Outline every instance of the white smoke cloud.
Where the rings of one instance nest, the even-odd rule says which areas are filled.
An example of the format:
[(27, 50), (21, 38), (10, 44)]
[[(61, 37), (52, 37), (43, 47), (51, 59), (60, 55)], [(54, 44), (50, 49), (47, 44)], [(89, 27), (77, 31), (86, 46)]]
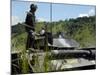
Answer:
[(90, 15), (88, 16), (92, 16), (95, 15), (95, 10), (93, 9), (91, 9), (88, 14)]
[(11, 25), (14, 25), (20, 23), (18, 22), (22, 22), (22, 21), (18, 16), (12, 16), (11, 23)]
[(84, 17), (84, 16), (88, 17), (90, 15), (86, 14), (79, 14), (78, 18), (79, 17)]
[(41, 22), (48, 21), (44, 18), (37, 18), (38, 23), (39, 22)]
[(78, 18), (79, 17), (83, 17), (86, 16), (87, 17), (95, 15), (95, 9), (91, 9), (87, 12), (89, 13), (83, 13), (79, 14)]

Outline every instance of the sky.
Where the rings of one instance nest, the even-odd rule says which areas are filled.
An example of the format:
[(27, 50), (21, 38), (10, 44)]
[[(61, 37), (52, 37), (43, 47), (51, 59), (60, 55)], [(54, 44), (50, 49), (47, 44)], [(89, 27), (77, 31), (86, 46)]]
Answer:
[[(36, 16), (37, 21), (52, 21), (50, 20), (55, 21), (63, 20), (67, 19), (74, 18), (87, 16), (87, 17), (95, 15), (95, 6), (87, 5), (77, 5), (73, 4), (75, 5), (69, 4), (52, 4), (52, 5), (49, 3), (37, 2), (37, 3), (25, 1), (12, 1), (12, 5), (11, 8), (12, 6), (11, 10), (12, 24), (13, 25), (17, 24), (19, 22), (24, 22), (25, 20), (26, 15), (29, 10), (30, 4), (34, 3), (35, 4), (36, 4), (38, 8), (35, 14)], [(51, 10), (52, 8), (52, 12)]]

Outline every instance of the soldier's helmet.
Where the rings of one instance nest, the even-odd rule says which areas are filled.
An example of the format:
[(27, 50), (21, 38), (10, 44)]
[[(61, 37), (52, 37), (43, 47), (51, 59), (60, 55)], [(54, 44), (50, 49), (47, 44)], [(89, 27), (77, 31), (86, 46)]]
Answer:
[(31, 4), (30, 7), (30, 9), (36, 11), (37, 7), (37, 5), (33, 4)]

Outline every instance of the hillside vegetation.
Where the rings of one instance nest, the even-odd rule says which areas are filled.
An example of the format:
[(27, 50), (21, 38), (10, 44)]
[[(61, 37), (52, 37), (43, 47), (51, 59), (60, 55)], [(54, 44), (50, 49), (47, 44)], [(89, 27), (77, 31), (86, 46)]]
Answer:
[[(96, 43), (96, 18), (95, 16), (91, 16), (89, 17), (79, 17), (75, 19), (71, 19), (67, 20), (68, 19), (57, 21), (53, 21), (52, 23), (48, 22), (37, 22), (36, 26), (35, 30), (36, 28), (36, 32), (39, 32), (43, 26), (44, 28), (46, 23), (47, 26), (47, 30), (50, 32), (52, 29), (52, 33), (55, 34), (60, 33), (58, 32), (63, 32), (65, 34), (65, 38), (70, 38), (76, 40), (80, 45), (80, 47), (95, 47)], [(25, 49), (25, 45), (27, 36), (27, 33), (25, 31), (25, 27), (23, 26), (24, 25), (18, 24), (11, 27), (12, 29), (12, 33), (11, 31), (12, 35), (11, 44), (12, 44), (11, 47), (12, 45), (12, 50), (21, 50)]]

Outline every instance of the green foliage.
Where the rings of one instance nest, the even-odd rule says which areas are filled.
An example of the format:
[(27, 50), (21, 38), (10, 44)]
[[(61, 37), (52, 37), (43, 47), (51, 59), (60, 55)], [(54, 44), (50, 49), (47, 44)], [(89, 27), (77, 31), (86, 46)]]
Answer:
[(22, 57), (20, 61), (21, 61), (21, 69), (22, 67), (21, 72), (24, 73), (28, 73), (29, 71), (28, 60), (26, 55), (26, 51), (25, 48), (22, 52), (22, 56), (21, 54)]
[[(80, 47), (95, 47), (96, 43), (96, 27), (95, 16), (91, 16), (89, 17), (80, 17), (75, 19), (71, 19), (67, 20), (68, 19), (61, 21), (63, 20), (59, 21), (50, 23), (51, 22), (39, 22), (37, 23), (35, 28), (37, 33), (38, 32), (39, 32), (43, 26), (44, 28), (46, 23), (47, 25), (47, 31), (49, 31), (49, 33), (52, 29), (53, 35), (58, 33), (61, 32), (65, 33), (65, 37), (73, 39), (77, 41), (80, 45)], [(12, 26), (12, 31), (11, 46), (11, 50), (14, 51), (20, 51), (18, 50), (22, 51), (22, 53), (23, 57), (21, 62), (22, 64), (22, 71), (23, 73), (27, 73), (29, 68), (28, 67), (28, 61), (26, 57), (26, 53), (24, 52), (26, 52), (25, 48), (27, 36), (27, 33), (25, 31), (25, 27), (23, 25), (17, 24), (19, 25)], [(49, 55), (48, 52), (47, 52), (45, 56), (44, 58), (43, 56), (43, 65), (41, 66), (39, 66), (39, 60), (40, 62), (39, 56), (35, 57), (35, 60), (34, 58), (36, 65), (33, 67), (35, 72), (45, 72), (55, 70), (54, 67), (49, 60), (48, 55)], [(48, 50), (47, 46), (45, 51), (48, 51)]]
[[(80, 43), (80, 47), (86, 47), (95, 46), (96, 42), (95, 44), (96, 38), (96, 27), (95, 16), (91, 16), (89, 17), (79, 17), (75, 19), (71, 19), (67, 20), (67, 19), (63, 21), (62, 20), (50, 23), (51, 22), (47, 22), (46, 25), (47, 23), (47, 30), (50, 32), (52, 29), (53, 34), (57, 34), (58, 32), (62, 32), (66, 34), (65, 37), (74, 39), (75, 40)], [(25, 31), (25, 27), (23, 25), (17, 24), (19, 25), (12, 26), (12, 50), (25, 49), (24, 47), (25, 47), (27, 33), (26, 35)], [(43, 26), (44, 27), (45, 27), (45, 22), (37, 22), (35, 28), (36, 32), (39, 32)]]
[(40, 32), (38, 31), (42, 30), (40, 29), (44, 27), (44, 22), (38, 22), (35, 27), (36, 32)]
[(66, 34), (65, 37), (73, 39), (77, 41), (78, 43), (79, 41), (80, 47), (95, 47), (96, 42), (95, 44), (96, 40), (96, 27), (95, 16), (91, 16), (89, 17), (79, 17), (75, 19), (71, 19), (67, 20), (67, 19), (64, 21), (53, 22), (52, 29), (53, 27), (52, 31), (53, 29), (53, 33), (57, 34), (58, 32), (62, 32)]
[(12, 38), (11, 42), (12, 46), (11, 44), (11, 50), (14, 51), (15, 50), (16, 51), (21, 50), (21, 51), (25, 50), (26, 40), (27, 34), (25, 32), (19, 35), (17, 35), (17, 36)]
[(88, 25), (86, 26), (85, 26), (80, 29), (78, 29), (78, 30), (73, 36), (73, 38), (79, 42), (80, 42), (80, 47), (88, 47), (95, 46), (95, 36), (91, 31), (91, 27), (90, 29)]

